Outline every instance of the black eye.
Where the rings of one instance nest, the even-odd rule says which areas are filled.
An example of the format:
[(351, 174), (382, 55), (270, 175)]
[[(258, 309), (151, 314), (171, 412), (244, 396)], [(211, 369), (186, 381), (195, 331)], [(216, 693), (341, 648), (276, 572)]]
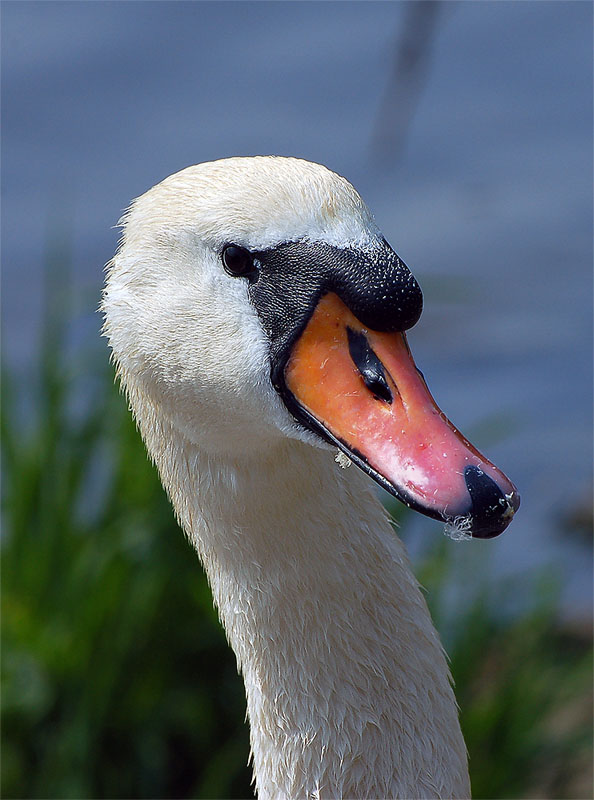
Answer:
[(256, 271), (252, 254), (247, 250), (241, 247), (234, 245), (226, 245), (222, 252), (222, 258), (223, 264), (227, 272), (233, 276), (245, 276)]

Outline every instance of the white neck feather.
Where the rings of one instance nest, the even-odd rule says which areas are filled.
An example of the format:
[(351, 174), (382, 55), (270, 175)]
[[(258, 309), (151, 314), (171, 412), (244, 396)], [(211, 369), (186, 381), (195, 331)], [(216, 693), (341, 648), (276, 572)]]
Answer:
[(182, 525), (203, 561), (219, 612), (245, 681), (257, 791), (260, 798), (465, 798), (470, 796), (466, 754), (445, 657), (404, 551), (368, 481), (355, 467), (343, 471), (333, 461), (333, 453), (288, 439), (244, 461), (207, 456), (137, 397), (134, 401), (140, 428)]

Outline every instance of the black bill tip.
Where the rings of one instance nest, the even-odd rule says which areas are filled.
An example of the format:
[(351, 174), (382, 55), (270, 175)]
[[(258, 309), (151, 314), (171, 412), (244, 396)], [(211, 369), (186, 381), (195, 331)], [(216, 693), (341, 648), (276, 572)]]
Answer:
[(510, 522), (519, 505), (519, 497), (516, 492), (510, 496), (506, 496), (494, 480), (477, 466), (467, 466), (464, 470), (465, 481), (471, 500), (471, 508), (469, 515), (472, 519), (472, 526), (470, 532), (475, 538), (492, 538), (502, 533)]

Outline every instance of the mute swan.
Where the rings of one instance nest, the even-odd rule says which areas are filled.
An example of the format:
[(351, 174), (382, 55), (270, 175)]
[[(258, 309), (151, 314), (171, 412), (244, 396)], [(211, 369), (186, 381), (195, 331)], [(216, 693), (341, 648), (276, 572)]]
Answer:
[(410, 506), (486, 538), (505, 529), (520, 502), (514, 486), (455, 430), (435, 405), (411, 356), (403, 333), (421, 314), (422, 296), (416, 280), (381, 235), (363, 201), (347, 181), (320, 165), (288, 157), (232, 158), (190, 167), (164, 180), (134, 202), (123, 219), (123, 238), (108, 271), (103, 303), (105, 331), (135, 418), (180, 522), (204, 564), (216, 605), (245, 682), (256, 787), (260, 798), (467, 798), (470, 794), (466, 753), (446, 659), (405, 553), (364, 472)]

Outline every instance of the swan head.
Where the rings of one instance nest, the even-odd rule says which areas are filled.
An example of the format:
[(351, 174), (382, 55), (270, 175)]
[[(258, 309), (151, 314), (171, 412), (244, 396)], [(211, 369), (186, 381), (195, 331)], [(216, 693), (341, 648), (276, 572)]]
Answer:
[(338, 447), (390, 492), (421, 512), (450, 522), (460, 518), (471, 535), (495, 536), (507, 526), (520, 502), (514, 486), (501, 472), (475, 450), (439, 412), (412, 360), (404, 332), (418, 321), (422, 308), (422, 293), (414, 277), (381, 235), (367, 207), (348, 181), (320, 165), (288, 157), (231, 158), (190, 167), (168, 178), (134, 201), (122, 220), (123, 238), (109, 269), (104, 296), (105, 331), (134, 411), (140, 416), (143, 403), (208, 454), (253, 457), (287, 437), (318, 447)]

